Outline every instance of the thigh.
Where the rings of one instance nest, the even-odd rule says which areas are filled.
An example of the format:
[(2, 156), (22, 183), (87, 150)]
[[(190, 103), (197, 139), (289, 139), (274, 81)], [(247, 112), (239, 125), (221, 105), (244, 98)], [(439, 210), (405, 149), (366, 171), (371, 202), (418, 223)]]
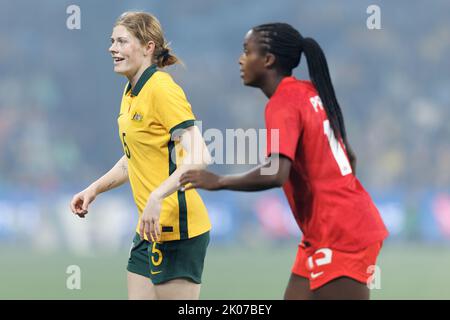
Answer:
[(311, 288), (314, 292), (314, 299), (350, 299), (365, 300), (370, 298), (370, 290), (368, 284), (372, 275), (372, 267), (375, 265), (377, 257), (381, 247), (381, 243), (376, 243), (359, 251), (353, 252), (347, 252), (326, 248), (322, 248), (316, 251), (308, 260), (311, 268), (310, 279)]
[(163, 242), (153, 242), (148, 246), (149, 266), (149, 275), (154, 285), (161, 285), (165, 283), (177, 279), (181, 280), (173, 283), (180, 284), (188, 288), (192, 287), (197, 288), (194, 284), (200, 284), (204, 266), (204, 262), (209, 242), (209, 232), (189, 239)]
[(318, 300), (368, 300), (370, 297), (370, 291), (367, 285), (348, 277), (341, 277), (333, 280), (329, 282), (317, 289), (313, 293), (313, 299)]
[(130, 300), (139, 299), (155, 299), (156, 297), (154, 287), (150, 279), (150, 266), (148, 258), (148, 249), (149, 243), (145, 240), (141, 240), (138, 234), (136, 234), (133, 240), (128, 261), (127, 270), (128, 297)]
[(200, 295), (201, 284), (195, 283), (187, 279), (177, 278), (154, 286), (157, 298), (163, 300), (198, 300)]
[(313, 293), (310, 289), (309, 279), (292, 273), (291, 274), (287, 287), (285, 291), (284, 298), (286, 300), (313, 300)]
[(156, 300), (156, 293), (154, 285), (151, 282), (149, 278), (138, 274), (127, 271), (128, 297), (129, 300)]
[(298, 246), (296, 257), (293, 265), (291, 269), (291, 274), (284, 296), (284, 300), (312, 300), (312, 292), (310, 282), (309, 273), (307, 269), (307, 263), (308, 255), (306, 251), (306, 246), (302, 241)]

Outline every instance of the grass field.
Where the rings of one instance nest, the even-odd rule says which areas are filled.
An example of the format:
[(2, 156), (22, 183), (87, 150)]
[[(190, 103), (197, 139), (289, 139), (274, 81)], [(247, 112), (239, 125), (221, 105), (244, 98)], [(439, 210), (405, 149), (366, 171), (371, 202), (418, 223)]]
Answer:
[[(24, 249), (15, 251), (5, 248), (0, 248), (0, 299), (126, 299), (126, 278), (125, 267), (128, 253), (126, 249), (119, 255), (102, 254), (95, 257), (82, 257), (66, 254), (39, 254), (28, 252)], [(294, 259), (296, 244), (277, 246), (272, 244), (262, 247), (231, 247), (211, 246), (206, 260), (201, 299), (281, 299), (289, 276), (291, 264)], [(450, 267), (450, 248), (444, 247), (385, 245), (378, 263), (381, 269), (381, 289), (372, 291), (372, 299), (450, 299), (450, 278), (448, 274)], [(67, 290), (66, 285), (66, 270), (69, 265), (78, 265), (81, 269), (81, 290)]]

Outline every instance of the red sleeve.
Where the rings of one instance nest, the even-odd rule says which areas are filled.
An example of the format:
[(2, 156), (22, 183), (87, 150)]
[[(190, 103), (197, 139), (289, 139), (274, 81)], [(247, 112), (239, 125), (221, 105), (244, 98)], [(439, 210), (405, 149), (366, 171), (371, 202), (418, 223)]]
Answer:
[(267, 132), (267, 147), (266, 154), (268, 158), (272, 153), (274, 154), (279, 153), (289, 158), (293, 161), (295, 161), (295, 157), (298, 141), (302, 131), (301, 116), (299, 110), (293, 105), (287, 103), (271, 101), (267, 106), (265, 112), (265, 117)]

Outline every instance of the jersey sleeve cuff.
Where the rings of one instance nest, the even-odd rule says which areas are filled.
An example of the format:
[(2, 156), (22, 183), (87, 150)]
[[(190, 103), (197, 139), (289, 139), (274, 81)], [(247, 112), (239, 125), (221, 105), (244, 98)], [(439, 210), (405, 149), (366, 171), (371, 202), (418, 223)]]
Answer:
[(175, 137), (180, 136), (182, 132), (181, 130), (184, 129), (188, 128), (195, 125), (195, 119), (189, 119), (191, 120), (187, 120), (180, 123), (171, 128), (169, 132), (172, 138)]
[(272, 155), (276, 155), (283, 156), (289, 159), (293, 162), (295, 161), (294, 156), (288, 154), (288, 153), (281, 151), (277, 151), (279, 152), (270, 152), (267, 154), (267, 158), (268, 158)]

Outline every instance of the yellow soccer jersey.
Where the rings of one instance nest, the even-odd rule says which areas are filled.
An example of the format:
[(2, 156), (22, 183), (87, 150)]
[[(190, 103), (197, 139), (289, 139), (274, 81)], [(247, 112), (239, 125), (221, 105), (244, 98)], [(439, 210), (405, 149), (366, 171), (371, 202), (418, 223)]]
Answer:
[[(172, 139), (172, 135), (176, 129), (188, 127), (194, 125), (195, 117), (182, 89), (175, 83), (169, 74), (157, 70), (156, 64), (146, 69), (132, 91), (129, 83), (126, 88), (123, 95), (118, 119), (119, 135), (124, 148), (124, 152), (128, 159), (128, 173), (134, 199), (137, 206), (140, 218), (151, 193), (175, 171), (183, 156), (183, 150), (180, 143)], [(211, 227), (206, 207), (196, 190), (192, 189), (187, 191), (178, 191), (163, 200), (160, 218), (160, 223), (162, 227), (161, 241), (188, 239), (207, 232)], [(169, 155), (172, 154), (172, 149), (176, 159), (170, 160)], [(139, 222), (135, 230), (139, 233)]]

